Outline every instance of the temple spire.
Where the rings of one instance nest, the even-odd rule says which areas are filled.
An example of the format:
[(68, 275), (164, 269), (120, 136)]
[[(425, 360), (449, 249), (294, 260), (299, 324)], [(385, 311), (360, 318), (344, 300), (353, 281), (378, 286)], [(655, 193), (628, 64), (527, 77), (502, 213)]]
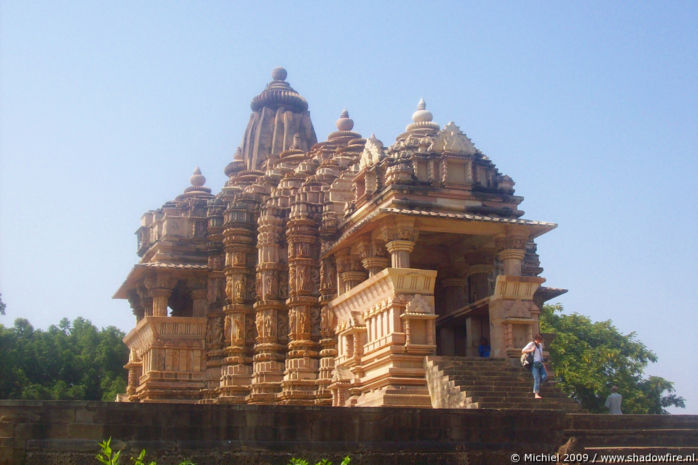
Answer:
[[(244, 163), (247, 170), (260, 170), (266, 159), (276, 156), (294, 146), (301, 150), (306, 151), (315, 144), (317, 140), (308, 109), (308, 102), (286, 82), (287, 72), (283, 67), (277, 67), (272, 72), (272, 80), (260, 94), (253, 98), (251, 104), (252, 114), (243, 138), (241, 150)], [(297, 133), (299, 137), (294, 144), (294, 137)]]

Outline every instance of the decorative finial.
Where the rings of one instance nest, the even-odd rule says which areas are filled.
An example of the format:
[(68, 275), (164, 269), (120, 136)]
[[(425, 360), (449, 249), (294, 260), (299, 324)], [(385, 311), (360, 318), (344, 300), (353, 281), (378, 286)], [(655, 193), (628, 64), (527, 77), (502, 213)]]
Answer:
[(348, 112), (345, 108), (341, 113), (339, 118), (336, 122), (336, 126), (339, 131), (351, 131), (354, 125), (354, 121), (350, 118)]
[(243, 157), (242, 152), (240, 147), (237, 147), (236, 151), (233, 158), (234, 161), (243, 161)]
[(202, 187), (205, 183), (206, 179), (201, 173), (201, 169), (197, 166), (195, 169), (193, 174), (190, 179), (190, 183), (195, 187), (198, 188)]
[(417, 106), (417, 111), (413, 112), (412, 118), (413, 122), (417, 123), (424, 122), (428, 122), (432, 121), (433, 117), (432, 113), (426, 110), (426, 106), (425, 102), (423, 98), (421, 98)]
[(272, 76), (273, 80), (278, 81), (283, 81), (286, 79), (287, 75), (287, 71), (282, 67), (277, 67), (272, 70)]

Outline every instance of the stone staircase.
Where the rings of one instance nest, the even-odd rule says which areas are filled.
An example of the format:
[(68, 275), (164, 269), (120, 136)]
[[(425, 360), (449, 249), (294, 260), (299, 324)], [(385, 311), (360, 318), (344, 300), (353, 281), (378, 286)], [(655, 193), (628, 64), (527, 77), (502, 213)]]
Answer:
[(460, 408), (475, 409), (482, 408), (505, 409), (542, 409), (561, 410), (571, 412), (582, 412), (579, 404), (555, 387), (551, 380), (546, 381), (540, 392), (544, 399), (534, 399), (532, 392), (533, 381), (529, 371), (519, 367), (511, 366), (506, 359), (450, 356), (430, 356), (425, 359), (426, 376), (433, 408)]
[[(677, 458), (665, 456), (669, 454), (681, 456), (683, 462), (698, 463), (698, 416), (674, 415), (591, 415), (568, 414), (566, 422), (565, 436), (569, 439), (562, 453), (582, 454), (582, 458), (588, 457), (587, 462), (604, 463), (678, 463)], [(579, 460), (567, 463), (585, 462)]]

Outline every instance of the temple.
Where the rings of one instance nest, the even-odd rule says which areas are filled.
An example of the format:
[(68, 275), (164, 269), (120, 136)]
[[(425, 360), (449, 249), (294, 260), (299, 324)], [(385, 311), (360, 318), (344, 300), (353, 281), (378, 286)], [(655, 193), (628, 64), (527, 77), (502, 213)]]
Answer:
[(426, 361), (449, 355), (476, 362), (481, 338), (489, 339), (492, 360), (517, 360), (521, 349), (539, 329), (539, 306), (565, 290), (544, 287), (534, 239), (555, 228), (556, 224), (525, 219), (511, 177), (502, 174), (455, 124), (438, 125), (422, 99), (403, 133), (388, 147), (372, 135), (368, 139), (353, 131), (354, 123), (345, 109), (326, 140), (318, 143), (306, 100), (286, 82), (287, 71), (277, 67), (265, 89), (251, 101), (252, 114), (239, 149), (224, 171), (229, 180), (215, 196), (197, 167), (185, 192), (156, 210), (146, 212), (137, 231), (139, 261), (113, 297), (128, 300), (138, 323), (123, 340), (130, 350), (127, 391), (120, 400), (135, 402), (173, 402), (282, 404), (353, 406), (436, 406)]

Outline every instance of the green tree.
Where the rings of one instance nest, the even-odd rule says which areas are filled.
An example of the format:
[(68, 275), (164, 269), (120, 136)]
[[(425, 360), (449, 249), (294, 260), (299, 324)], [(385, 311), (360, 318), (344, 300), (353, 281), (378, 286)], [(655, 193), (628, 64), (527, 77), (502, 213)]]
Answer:
[(674, 384), (664, 378), (653, 376), (644, 378), (644, 370), (648, 363), (657, 361), (656, 355), (637, 339), (635, 333), (621, 334), (610, 321), (594, 322), (587, 317), (576, 313), (564, 315), (562, 305), (544, 305), (541, 314), (541, 332), (555, 334), (549, 349), (552, 363), (561, 388), (581, 403), (583, 407), (592, 412), (606, 412), (604, 404), (612, 386), (616, 385), (623, 396), (623, 413), (667, 413), (666, 408), (671, 406), (684, 407), (684, 399), (674, 394)]
[(6, 305), (3, 301), (2, 299), (2, 295), (0, 292), (0, 315), (5, 315)]
[(37, 330), (25, 319), (16, 319), (13, 329), (0, 326), (0, 369), (0, 398), (113, 400), (117, 393), (126, 391), (126, 374), (123, 366), (128, 358), (128, 350), (122, 342), (123, 333), (114, 327), (99, 330), (87, 320), (79, 317), (72, 322), (64, 318), (58, 325), (53, 325), (45, 331)]

